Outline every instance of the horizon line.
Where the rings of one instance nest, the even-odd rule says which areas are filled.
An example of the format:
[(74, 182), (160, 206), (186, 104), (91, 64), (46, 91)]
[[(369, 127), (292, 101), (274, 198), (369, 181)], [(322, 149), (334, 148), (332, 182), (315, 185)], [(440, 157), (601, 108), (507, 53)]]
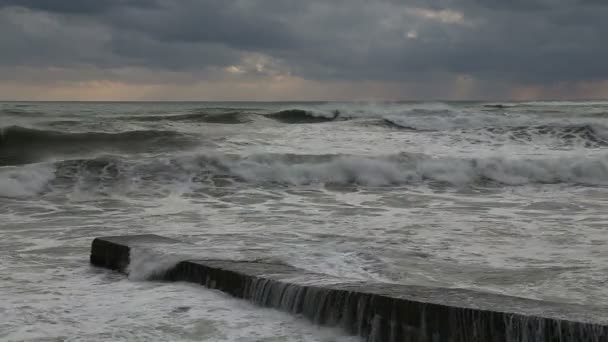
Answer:
[(32, 100), (22, 99), (12, 100), (0, 99), (0, 102), (7, 103), (32, 102), (35, 103), (366, 103), (381, 102), (385, 103), (430, 102), (501, 102), (514, 103), (537, 102), (567, 102), (608, 101), (608, 98), (582, 98), (562, 99), (547, 98), (543, 99), (528, 99), (524, 100), (504, 99), (470, 99), (460, 100), (438, 99), (402, 100), (374, 99), (362, 100)]

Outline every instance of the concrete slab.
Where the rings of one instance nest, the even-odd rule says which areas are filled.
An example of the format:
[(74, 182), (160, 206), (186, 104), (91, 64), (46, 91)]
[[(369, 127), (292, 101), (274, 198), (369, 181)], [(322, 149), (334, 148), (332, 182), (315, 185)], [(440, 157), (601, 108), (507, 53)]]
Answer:
[[(608, 314), (606, 308), (547, 302), (460, 289), (449, 289), (366, 282), (350, 282), (320, 274), (313, 273), (282, 264), (253, 261), (203, 260), (180, 260), (164, 270), (160, 278), (165, 280), (193, 282), (245, 299), (262, 306), (274, 308), (306, 317), (317, 324), (342, 327), (346, 332), (364, 337), (369, 341), (488, 342), (522, 342), (541, 341), (545, 342), (608, 341)], [(99, 237), (92, 242), (91, 264), (125, 272), (130, 261), (131, 248), (162, 246), (162, 250), (169, 252), (173, 246), (179, 252), (180, 241), (153, 235)]]

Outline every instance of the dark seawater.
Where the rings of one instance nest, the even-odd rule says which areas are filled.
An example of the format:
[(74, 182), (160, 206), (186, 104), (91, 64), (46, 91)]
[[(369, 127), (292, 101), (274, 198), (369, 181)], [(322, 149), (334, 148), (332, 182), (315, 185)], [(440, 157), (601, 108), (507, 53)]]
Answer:
[(319, 329), (302, 320), (274, 311), (259, 308), (195, 286), (138, 281), (89, 267), (87, 260), (91, 241), (95, 236), (143, 233), (154, 233), (196, 243), (201, 258), (252, 259), (266, 258), (347, 280), (372, 280), (380, 282), (469, 289), (558, 302), (608, 306), (608, 131), (608, 102), (454, 103), (25, 103), (0, 103), (0, 298), (0, 340), (83, 340), (338, 341), (357, 340), (330, 329)]

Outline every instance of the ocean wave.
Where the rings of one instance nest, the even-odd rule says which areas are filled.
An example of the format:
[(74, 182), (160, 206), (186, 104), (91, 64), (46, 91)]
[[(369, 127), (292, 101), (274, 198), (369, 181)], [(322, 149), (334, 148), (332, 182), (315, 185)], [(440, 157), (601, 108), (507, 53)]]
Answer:
[(322, 122), (335, 120), (364, 119), (380, 119), (390, 117), (424, 116), (441, 115), (456, 115), (462, 111), (462, 108), (452, 106), (445, 103), (358, 103), (355, 102), (351, 103), (328, 103), (319, 105), (299, 106), (296, 108), (287, 109), (265, 115), (273, 117), (286, 117), (288, 121), (292, 116), (296, 118), (305, 120), (311, 118), (316, 118)]
[(597, 125), (586, 124), (576, 125), (554, 126), (549, 125), (531, 126), (501, 127), (491, 127), (484, 129), (488, 132), (495, 134), (500, 134), (509, 136), (512, 140), (519, 140), (532, 141), (536, 137), (551, 137), (559, 140), (565, 143), (579, 144), (588, 147), (608, 146), (608, 130), (604, 127)]
[(600, 112), (588, 113), (587, 116), (594, 118), (604, 118), (608, 119), (608, 111), (602, 111)]
[(539, 101), (519, 102), (514, 104), (521, 106), (539, 106), (570, 107), (574, 107), (597, 106), (608, 106), (608, 101), (586, 101), (583, 100), (579, 101)]
[(340, 110), (334, 110), (330, 112), (308, 110), (296, 109), (290, 109), (264, 115), (267, 117), (283, 123), (293, 124), (312, 123), (320, 123), (324, 122), (333, 121), (340, 117)]
[(23, 117), (37, 117), (42, 116), (45, 114), (44, 113), (36, 111), (22, 109), (27, 107), (20, 107), (14, 106), (14, 108), (4, 108), (0, 109), (0, 117), (3, 116), (9, 116), (22, 118)]
[(15, 126), (0, 128), (0, 165), (16, 165), (35, 162), (50, 156), (66, 155), (95, 151), (116, 151), (135, 152), (142, 151), (176, 149), (194, 143), (194, 139), (187, 135), (171, 131), (157, 131), (153, 130), (143, 131), (133, 131), (114, 133), (91, 132), (79, 133), (70, 133), (48, 130), (44, 130)]
[[(407, 125), (407, 124), (400, 120), (396, 120), (392, 118), (385, 118), (381, 120), (375, 120), (372, 124), (374, 125), (401, 130), (414, 131), (424, 131), (424, 129), (419, 129), (415, 127)], [(428, 130), (431, 131), (435, 131), (433, 130)]]
[(486, 127), (501, 127), (517, 125), (519, 126), (526, 125), (534, 121), (534, 118), (526, 117), (521, 115), (513, 114), (508, 115), (501, 113), (485, 113), (477, 111), (443, 109), (428, 111), (430, 110), (415, 109), (408, 112), (397, 114), (382, 115), (380, 118), (385, 121), (383, 124), (387, 123), (396, 128), (400, 127), (422, 131), (443, 131), (463, 129), (482, 129)]
[[(415, 154), (400, 154), (375, 157), (348, 155), (319, 155), (264, 154), (247, 156), (227, 155), (193, 155), (170, 158), (151, 158), (135, 160), (114, 156), (56, 162), (52, 164), (34, 164), (45, 170), (43, 174), (16, 178), (18, 168), (13, 167), (8, 175), (0, 173), (0, 184), (4, 184), (3, 195), (37, 190), (42, 188), (41, 179), (49, 182), (50, 189), (72, 191), (76, 188), (82, 191), (113, 193), (139, 193), (151, 195), (160, 191), (215, 189), (230, 187), (272, 187), (325, 185), (379, 187), (430, 185), (444, 187), (492, 187), (517, 186), (532, 184), (565, 184), (587, 186), (608, 186), (608, 155), (590, 157), (576, 156), (557, 158), (531, 159), (496, 157), (463, 159), (453, 158), (437, 158)], [(48, 177), (48, 170), (51, 166), (54, 171), (52, 181)]]
[(18, 167), (0, 167), (0, 197), (7, 197), (14, 198), (34, 196), (42, 192), (55, 177), (55, 169), (53, 165), (41, 165), (30, 165)]
[(580, 101), (534, 101), (516, 102), (494, 103), (485, 103), (481, 105), (485, 108), (494, 109), (507, 109), (511, 108), (532, 107), (597, 107), (608, 106), (608, 101), (586, 101), (582, 100)]
[(290, 109), (269, 113), (264, 113), (264, 110), (258, 110), (235, 108), (206, 108), (203, 110), (196, 110), (190, 113), (180, 114), (131, 115), (114, 117), (113, 119), (136, 122), (150, 122), (154, 123), (171, 122), (215, 123), (222, 124), (238, 124), (251, 122), (256, 115), (265, 117), (288, 124), (309, 123), (314, 123), (331, 121), (335, 120), (340, 116), (341, 112), (335, 109), (330, 110), (296, 109)]
[(453, 131), (464, 139), (473, 136), (484, 134), (496, 138), (494, 141), (499, 141), (499, 138), (506, 138), (510, 140), (522, 142), (532, 142), (541, 139), (551, 138), (562, 144), (571, 145), (578, 145), (586, 147), (595, 147), (608, 146), (608, 128), (602, 125), (593, 123), (568, 124), (564, 125), (553, 124), (535, 125), (519, 125), (515, 126), (509, 125), (492, 125), (467, 128), (462, 122), (451, 127), (447, 122), (443, 121), (434, 128), (426, 122), (421, 124), (415, 120), (408, 120), (404, 118), (385, 118), (381, 121), (375, 121), (374, 124), (396, 129), (408, 131), (428, 132), (439, 131)]
[(493, 109), (502, 109), (511, 108), (515, 106), (516, 105), (510, 104), (484, 104), (483, 106), (484, 108)]
[(237, 124), (250, 122), (251, 118), (246, 113), (238, 111), (228, 111), (230, 112), (216, 113), (202, 112), (185, 114), (163, 115), (132, 116), (121, 117), (121, 119), (131, 121), (154, 122), (170, 121), (177, 122), (194, 122), (207, 123), (230, 124)]
[(234, 159), (215, 158), (213, 165), (218, 165), (210, 170), (214, 173), (235, 177), (240, 180), (248, 182), (275, 183), (291, 185), (326, 184), (349, 184), (369, 186), (383, 186), (417, 184), (428, 182), (437, 182), (457, 186), (476, 185), (493, 183), (504, 185), (518, 185), (534, 183), (575, 183), (593, 185), (608, 185), (608, 156), (597, 158), (515, 159), (499, 157), (493, 158), (462, 159), (448, 158), (434, 158), (419, 155), (402, 154), (382, 157), (367, 157), (343, 155), (327, 156), (301, 156), (295, 161), (294, 156), (274, 155), (265, 155)]

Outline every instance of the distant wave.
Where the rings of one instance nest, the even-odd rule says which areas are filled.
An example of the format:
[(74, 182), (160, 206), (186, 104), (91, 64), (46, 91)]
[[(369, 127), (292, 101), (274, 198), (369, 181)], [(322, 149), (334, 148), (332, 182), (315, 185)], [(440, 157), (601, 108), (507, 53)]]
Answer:
[(608, 106), (608, 101), (527, 101), (525, 102), (517, 102), (495, 103), (488, 103), (482, 105), (486, 108), (501, 109), (521, 107), (573, 107)]
[(181, 122), (179, 121), (188, 122), (217, 123), (220, 124), (237, 124), (250, 122), (251, 118), (246, 113), (237, 111), (229, 111), (231, 112), (217, 113), (211, 113), (205, 112), (184, 114), (166, 115), (129, 116), (127, 117), (122, 117), (122, 119), (132, 121), (153, 122), (168, 121)]
[(509, 104), (487, 104), (483, 105), (484, 108), (497, 109), (503, 109), (512, 107), (515, 105)]
[[(226, 112), (210, 110), (185, 114), (163, 115), (125, 116), (119, 118), (129, 121), (154, 122), (171, 121), (177, 122), (181, 121), (186, 122), (214, 123), (223, 124), (238, 124), (252, 121), (252, 113), (242, 110), (235, 109)], [(335, 110), (329, 112), (298, 109), (289, 109), (267, 114), (261, 114), (262, 116), (284, 123), (292, 124), (309, 123), (318, 123), (336, 120), (340, 115), (339, 111)]]
[(28, 106), (14, 106), (14, 108), (6, 108), (0, 109), (0, 117), (2, 116), (25, 117), (37, 117), (42, 116), (45, 114), (40, 112), (34, 111), (30, 111), (22, 109), (22, 108), (26, 108)]
[[(495, 126), (502, 126), (509, 123), (518, 122), (519, 118), (514, 116), (507, 117), (502, 114), (485, 113), (478, 111), (474, 111), (450, 109), (439, 109), (434, 110), (426, 109), (414, 109), (401, 113), (382, 114), (378, 116), (383, 120), (382, 125), (389, 125), (395, 128), (400, 128), (412, 129), (422, 131), (436, 131), (479, 128)], [(527, 122), (530, 119), (526, 118)]]
[(180, 133), (169, 131), (134, 131), (115, 133), (89, 132), (83, 133), (70, 133), (47, 130), (42, 130), (17, 126), (0, 128), (0, 165), (15, 165), (36, 162), (46, 157), (65, 154), (76, 154), (81, 152), (102, 151), (123, 151), (130, 152), (174, 149), (195, 143), (193, 138)]
[(608, 146), (608, 132), (605, 128), (598, 125), (584, 124), (582, 125), (550, 126), (552, 125), (528, 126), (504, 127), (494, 127), (486, 128), (486, 131), (497, 134), (509, 135), (513, 140), (526, 140), (530, 141), (539, 136), (550, 136), (559, 139), (563, 142), (568, 143), (573, 143), (577, 142), (588, 145), (588, 147), (595, 146)]
[(608, 106), (608, 101), (532, 101), (528, 102), (519, 102), (515, 105), (522, 106), (552, 106), (559, 107), (561, 106), (566, 107), (570, 107), (577, 106), (575, 107), (594, 106)]
[(310, 111), (299, 109), (292, 109), (288, 110), (283, 110), (275, 113), (267, 114), (265, 116), (272, 119), (285, 123), (291, 124), (312, 123), (320, 123), (324, 122), (333, 121), (340, 117), (340, 112), (336, 110), (329, 113), (322, 112), (318, 111)]
[(149, 131), (131, 131), (115, 133), (94, 132), (76, 133), (70, 133), (46, 130), (42, 130), (17, 126), (11, 126), (0, 128), (0, 141), (3, 146), (9, 146), (15, 144), (45, 143), (64, 142), (75, 143), (84, 142), (114, 142), (119, 141), (128, 142), (169, 137), (178, 137), (182, 134), (171, 131), (157, 131), (153, 130)]
[(421, 131), (421, 130), (403, 123), (390, 118), (385, 118), (379, 121), (374, 121), (374, 124), (377, 125), (401, 130), (416, 131)]
[[(49, 188), (70, 191), (76, 186), (82, 191), (129, 192), (141, 192), (146, 195), (164, 188), (169, 191), (188, 188), (195, 192), (201, 189), (215, 189), (242, 184), (248, 186), (272, 187), (322, 185), (366, 186), (379, 187), (428, 185), (447, 187), (492, 187), (515, 186), (530, 184), (568, 184), (585, 186), (608, 186), (608, 155), (589, 157), (547, 158), (529, 159), (498, 157), (462, 159), (454, 158), (434, 158), (424, 155), (402, 154), (373, 157), (349, 155), (316, 155), (265, 154), (248, 156), (226, 155), (194, 155), (171, 158), (152, 158), (135, 160), (114, 156), (62, 161), (51, 164), (35, 164), (24, 166), (28, 172), (21, 173), (14, 167), (6, 174), (0, 173), (0, 190), (3, 183), (7, 193), (31, 193)], [(53, 170), (50, 178), (48, 170), (50, 166)]]
[(375, 124), (401, 130), (412, 131), (424, 131), (455, 130), (465, 138), (467, 134), (476, 133), (486, 133), (503, 136), (516, 141), (529, 141), (529, 142), (547, 137), (551, 137), (560, 141), (565, 144), (577, 144), (588, 147), (608, 146), (608, 128), (597, 124), (546, 125), (516, 126), (483, 126), (474, 128), (458, 127), (451, 127), (447, 125), (440, 126), (435, 129), (424, 125), (418, 128), (416, 120), (408, 120), (404, 118), (395, 119), (391, 118), (386, 118), (381, 121), (376, 121)]
[[(127, 121), (154, 122), (161, 122), (165, 121), (172, 122), (192, 122), (207, 123), (230, 124), (237, 124), (250, 122), (256, 113), (235, 109), (226, 112), (209, 110), (185, 114), (163, 115), (125, 116), (119, 118)], [(335, 111), (326, 113), (322, 111), (317, 111), (297, 109), (289, 109), (267, 114), (257, 114), (284, 123), (292, 124), (305, 123), (316, 123), (332, 121), (338, 118), (339, 112)]]

